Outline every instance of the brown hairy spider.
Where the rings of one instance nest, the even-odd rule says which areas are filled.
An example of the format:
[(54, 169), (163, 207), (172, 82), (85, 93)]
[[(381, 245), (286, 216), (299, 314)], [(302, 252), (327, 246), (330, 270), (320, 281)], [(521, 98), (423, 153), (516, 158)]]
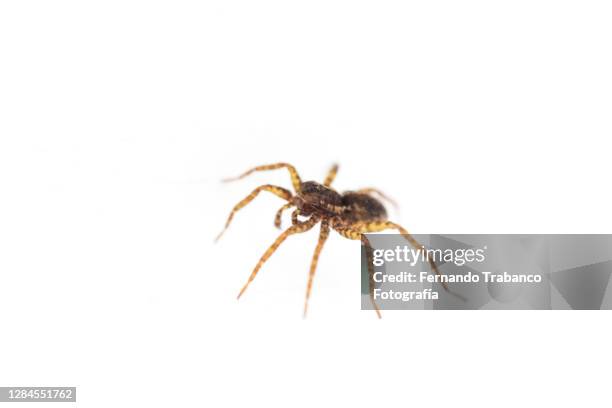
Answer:
[[(314, 181), (302, 182), (294, 166), (286, 163), (277, 163), (252, 168), (238, 177), (222, 180), (226, 182), (241, 179), (255, 172), (286, 168), (289, 172), (295, 195), (285, 188), (268, 184), (259, 186), (233, 208), (221, 233), (217, 236), (216, 241), (220, 238), (230, 224), (236, 212), (246, 206), (262, 191), (267, 191), (287, 201), (276, 213), (274, 224), (279, 229), (281, 225), (281, 216), (284, 210), (295, 207), (292, 216), (292, 226), (284, 231), (265, 252), (253, 270), (247, 281), (238, 294), (239, 299), (265, 263), (288, 236), (305, 232), (313, 228), (317, 223), (321, 223), (319, 238), (310, 267), (304, 305), (304, 317), (306, 315), (314, 277), (320, 253), (331, 229), (333, 229), (344, 237), (353, 240), (360, 240), (366, 249), (369, 269), (369, 294), (377, 315), (381, 317), (380, 310), (373, 297), (374, 284), (373, 277), (372, 248), (365, 234), (391, 229), (397, 230), (416, 249), (424, 250), (423, 246), (417, 241), (401, 226), (387, 220), (387, 213), (383, 204), (372, 195), (377, 195), (395, 205), (392, 201), (379, 191), (372, 188), (366, 188), (355, 191), (348, 191), (341, 194), (330, 187), (338, 171), (338, 165), (333, 165), (322, 184)], [(433, 260), (428, 259), (432, 270), (439, 275), (439, 271)], [(298, 216), (309, 217), (303, 221), (298, 220)], [(444, 289), (448, 291), (447, 285), (443, 283)]]

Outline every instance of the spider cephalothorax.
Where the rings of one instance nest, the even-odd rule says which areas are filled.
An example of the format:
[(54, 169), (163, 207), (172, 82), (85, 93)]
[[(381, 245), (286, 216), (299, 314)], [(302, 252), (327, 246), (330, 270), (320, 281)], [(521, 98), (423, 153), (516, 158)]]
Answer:
[[(333, 165), (322, 184), (314, 181), (302, 182), (295, 168), (286, 162), (252, 168), (238, 177), (224, 181), (241, 179), (255, 172), (285, 168), (289, 171), (295, 194), (284, 188), (272, 185), (259, 186), (233, 208), (222, 231), (217, 238), (221, 236), (230, 224), (235, 213), (249, 203), (262, 191), (268, 191), (287, 201), (276, 213), (275, 224), (280, 229), (283, 210), (295, 208), (292, 214), (292, 226), (285, 230), (266, 251), (260, 259), (239, 294), (238, 299), (254, 279), (260, 268), (288, 236), (308, 231), (318, 223), (321, 224), (319, 239), (312, 259), (306, 292), (304, 315), (306, 315), (308, 304), (319, 255), (331, 229), (348, 239), (360, 240), (365, 247), (369, 259), (370, 289), (370, 297), (379, 317), (380, 313), (373, 296), (374, 283), (371, 256), (372, 248), (365, 234), (391, 229), (395, 229), (412, 245), (419, 250), (425, 249), (403, 227), (387, 220), (387, 213), (384, 206), (373, 194), (391, 202), (386, 196), (376, 189), (368, 188), (340, 193), (330, 187), (337, 173), (338, 165)], [(439, 275), (436, 265), (430, 260), (429, 262), (433, 271)], [(299, 216), (307, 218), (300, 221)], [(448, 290), (444, 282), (443, 287)]]
[(299, 211), (300, 215), (307, 216), (314, 214), (324, 214), (328, 216), (341, 216), (347, 209), (343, 202), (342, 196), (334, 190), (328, 187), (314, 181), (302, 182), (300, 192), (292, 197), (292, 202)]

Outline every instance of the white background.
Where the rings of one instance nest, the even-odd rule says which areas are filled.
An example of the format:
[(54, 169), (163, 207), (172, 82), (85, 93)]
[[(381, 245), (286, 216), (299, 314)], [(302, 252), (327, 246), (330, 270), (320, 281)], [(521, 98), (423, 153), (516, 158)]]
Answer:
[(125, 406), (407, 406), (609, 406), (610, 313), (601, 312), (386, 312), (379, 322), (373, 312), (359, 310), (359, 243), (332, 235), (321, 256), (308, 319), (300, 318), (307, 274), (317, 232), (291, 238), (266, 265), (239, 303), (234, 298), (261, 254), (278, 234), (271, 221), (282, 200), (265, 194), (239, 214), (219, 245), (212, 243), (232, 206), (260, 183), (291, 184), (284, 170), (259, 175), (225, 186), (218, 181), (258, 164), (287, 161), (298, 167), (304, 179), (321, 180), (331, 163), (339, 161), (338, 190), (376, 185), (401, 203), (401, 212), (391, 217), (416, 233), (611, 233), (609, 181), (612, 95), (612, 9), (609, 2), (527, 1), (318, 2), (144, 1), (3, 1), (0, 9), (0, 385), (77, 385), (79, 407)]

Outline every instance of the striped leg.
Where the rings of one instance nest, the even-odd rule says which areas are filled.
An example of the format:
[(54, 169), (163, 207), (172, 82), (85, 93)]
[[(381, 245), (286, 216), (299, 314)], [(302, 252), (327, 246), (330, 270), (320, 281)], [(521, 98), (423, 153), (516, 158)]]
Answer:
[(300, 223), (299, 218), (298, 220), (299, 213), (300, 215), (300, 211), (299, 209), (295, 209), (297, 210), (293, 211), (291, 215), (292, 225), (296, 225)]
[(215, 239), (215, 242), (219, 240), (225, 231), (229, 226), (233, 218), (235, 213), (247, 205), (262, 191), (267, 191), (272, 193), (286, 200), (290, 200), (292, 196), (291, 192), (281, 187), (276, 186), (272, 185), (263, 185), (258, 187), (254, 190), (246, 197), (237, 204), (234, 207), (229, 215), (224, 228)]
[(369, 297), (378, 317), (381, 318), (381, 314), (380, 309), (374, 298), (374, 290), (375, 286), (374, 277), (373, 249), (367, 237), (358, 230), (348, 227), (333, 227), (343, 237), (353, 240), (361, 240), (363, 246), (366, 252), (366, 257), (368, 269), (369, 283)]
[(313, 216), (312, 218), (294, 225), (283, 232), (266, 251), (260, 259), (245, 284), (240, 291), (237, 297), (239, 299), (256, 276), (258, 272), (264, 264), (284, 241), (287, 237), (291, 235), (305, 232), (311, 229), (319, 220)]
[(318, 261), (319, 256), (324, 245), (329, 235), (330, 230), (328, 221), (324, 219), (321, 223), (321, 226), (319, 238), (311, 263), (309, 274), (304, 306), (304, 318), (306, 317), (308, 308), (308, 303), (311, 292), (314, 277)]
[(293, 207), (293, 203), (288, 203), (284, 205), (277, 211), (277, 212), (275, 216), (274, 224), (276, 228), (281, 228), (281, 224), (282, 214), (285, 210), (290, 208)]
[[(375, 221), (373, 222), (362, 222), (354, 224), (352, 227), (364, 233), (379, 232), (390, 229), (397, 229), (400, 233), (415, 249), (423, 251), (426, 248), (421, 244), (405, 229), (399, 225), (389, 221)], [(431, 258), (427, 257), (427, 259), (433, 271), (439, 276), (442, 276), (437, 266)], [(442, 286), (447, 292), (452, 293), (445, 282), (441, 282)], [(462, 297), (453, 293), (455, 296)]]
[(339, 166), (335, 163), (330, 169), (325, 179), (323, 184), (328, 187), (331, 185), (335, 178), (338, 171)]
[(233, 178), (229, 178), (222, 180), (224, 182), (235, 181), (243, 178), (255, 172), (260, 171), (264, 171), (273, 170), (281, 168), (286, 168), (289, 172), (291, 178), (292, 184), (297, 194), (301, 191), (301, 180), (299, 176), (295, 167), (287, 163), (274, 163), (276, 164), (264, 165), (255, 167), (247, 171), (239, 176)]

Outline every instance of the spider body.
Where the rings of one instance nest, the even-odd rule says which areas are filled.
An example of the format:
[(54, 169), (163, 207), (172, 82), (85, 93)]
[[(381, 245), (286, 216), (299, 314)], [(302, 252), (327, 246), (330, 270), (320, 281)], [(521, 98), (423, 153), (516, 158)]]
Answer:
[(303, 216), (317, 215), (321, 217), (333, 217), (336, 224), (341, 223), (349, 224), (356, 222), (382, 221), (387, 219), (387, 213), (383, 204), (375, 198), (365, 193), (348, 191), (341, 194), (329, 187), (314, 181), (301, 182), (301, 192), (297, 194), (292, 198), (292, 202)]
[[(413, 246), (420, 251), (426, 249), (407, 232), (403, 227), (388, 220), (385, 206), (374, 195), (394, 203), (377, 189), (366, 188), (341, 194), (330, 187), (339, 169), (335, 164), (329, 171), (323, 183), (312, 181), (302, 182), (296, 169), (286, 162), (254, 167), (236, 178), (223, 180), (231, 181), (243, 178), (255, 172), (284, 168), (288, 170), (295, 193), (281, 187), (267, 184), (259, 186), (233, 208), (222, 231), (217, 238), (217, 241), (230, 224), (236, 212), (246, 206), (262, 191), (267, 191), (285, 200), (285, 204), (277, 211), (274, 223), (280, 229), (283, 210), (295, 208), (292, 214), (292, 226), (282, 232), (261, 257), (238, 296), (240, 298), (257, 274), (260, 269), (287, 237), (308, 231), (320, 223), (319, 239), (312, 259), (308, 278), (304, 308), (304, 316), (306, 314), (313, 281), (320, 252), (332, 229), (344, 237), (353, 240), (360, 240), (366, 249), (370, 282), (370, 298), (379, 317), (380, 312), (373, 295), (374, 285), (373, 277), (372, 248), (367, 238), (364, 234), (392, 229), (396, 230)], [(437, 266), (429, 259), (430, 266), (435, 273), (439, 274)], [(448, 291), (446, 284), (442, 283), (443, 287)], [(299, 217), (307, 219), (301, 221)]]

